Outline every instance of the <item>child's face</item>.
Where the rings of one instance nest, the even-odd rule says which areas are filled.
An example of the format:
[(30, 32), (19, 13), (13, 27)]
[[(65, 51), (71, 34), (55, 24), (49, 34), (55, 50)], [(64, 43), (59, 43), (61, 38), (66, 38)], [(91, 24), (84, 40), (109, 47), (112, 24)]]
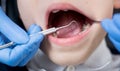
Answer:
[(103, 39), (106, 34), (103, 30), (100, 25), (100, 23), (95, 23), (91, 20), (97, 20), (99, 21), (105, 18), (111, 18), (113, 9), (113, 0), (17, 0), (18, 2), (18, 6), (20, 14), (21, 19), (22, 19), (25, 26), (27, 29), (31, 24), (35, 23), (41, 26), (43, 30), (44, 30), (51, 27), (56, 27), (64, 25), (69, 23), (73, 20), (77, 21), (68, 27), (58, 31), (55, 33), (51, 34), (47, 36), (46, 37), (41, 47), (44, 53), (54, 62), (61, 65), (74, 65), (82, 63), (91, 55), (95, 48), (97, 48), (100, 43)]

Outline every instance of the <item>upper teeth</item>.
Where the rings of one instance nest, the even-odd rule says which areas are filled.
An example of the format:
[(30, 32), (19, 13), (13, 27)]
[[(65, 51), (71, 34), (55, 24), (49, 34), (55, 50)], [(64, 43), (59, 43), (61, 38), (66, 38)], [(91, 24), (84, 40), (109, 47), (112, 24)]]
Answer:
[(51, 12), (56, 13), (60, 11), (61, 10), (54, 10)]
[[(56, 13), (60, 11), (61, 10), (56, 10), (58, 9), (54, 10), (53, 9), (52, 13)], [(67, 10), (68, 12), (68, 9), (64, 9), (66, 10), (62, 10), (66, 12)]]

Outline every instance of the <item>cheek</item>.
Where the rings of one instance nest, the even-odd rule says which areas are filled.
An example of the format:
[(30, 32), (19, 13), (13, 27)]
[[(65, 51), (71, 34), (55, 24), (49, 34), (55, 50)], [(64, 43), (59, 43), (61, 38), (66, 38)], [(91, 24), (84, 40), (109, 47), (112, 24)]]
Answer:
[[(22, 20), (22, 21), (27, 29), (28, 29), (31, 24), (35, 23), (34, 20), (34, 16), (36, 9), (34, 3), (33, 4), (32, 2), (28, 4), (27, 5), (25, 4), (29, 2), (27, 0), (25, 1), (21, 0), (17, 0), (18, 8), (20, 16), (20, 17)], [(30, 5), (32, 4), (33, 6)]]
[(114, 6), (116, 9), (120, 9), (120, 0), (114, 0)]
[(34, 21), (32, 17), (25, 15), (21, 14), (21, 18), (24, 25), (27, 30), (30, 26), (30, 25), (34, 23)]
[[(90, 9), (91, 9), (92, 12), (90, 13), (92, 13), (94, 17), (93, 18), (98, 21), (100, 21), (105, 18), (111, 18), (112, 17), (113, 9), (113, 2), (110, 0), (110, 2), (109, 2), (106, 0), (104, 2), (106, 3), (103, 3), (103, 1), (104, 0), (102, 0), (98, 3), (99, 2), (93, 2), (93, 3)], [(96, 1), (97, 1), (98, 0), (96, 0)]]
[(90, 18), (94, 20), (100, 21), (105, 18), (111, 18), (112, 17), (113, 9), (113, 0), (91, 0), (91, 2), (89, 2), (89, 0), (87, 0), (87, 2), (80, 6), (81, 8), (81, 10), (82, 8), (84, 12), (82, 13), (86, 13), (84, 14), (89, 15)]

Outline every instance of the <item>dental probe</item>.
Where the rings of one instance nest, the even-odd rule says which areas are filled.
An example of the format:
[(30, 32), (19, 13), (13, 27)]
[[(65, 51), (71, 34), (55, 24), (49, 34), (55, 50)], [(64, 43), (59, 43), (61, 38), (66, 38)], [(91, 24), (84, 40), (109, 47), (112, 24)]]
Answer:
[[(57, 27), (50, 28), (46, 30), (39, 32), (38, 33), (40, 34), (47, 35), (55, 32), (61, 29), (65, 28), (69, 26), (73, 23), (76, 23), (75, 19), (74, 21), (73, 19), (70, 23), (64, 26), (59, 27), (55, 28)], [(14, 43), (15, 42), (10, 42), (3, 45), (0, 45), (0, 49), (6, 48), (13, 45)], [(34, 35), (30, 35), (30, 37), (35, 35), (33, 34)]]
[(101, 21), (92, 21), (95, 23), (101, 23)]

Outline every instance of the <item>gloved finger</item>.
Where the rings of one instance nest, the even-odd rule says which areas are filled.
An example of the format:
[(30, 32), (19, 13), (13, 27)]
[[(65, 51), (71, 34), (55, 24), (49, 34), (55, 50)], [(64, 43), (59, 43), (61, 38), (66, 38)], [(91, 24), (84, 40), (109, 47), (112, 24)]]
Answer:
[[(27, 63), (28, 60), (29, 62), (30, 57), (34, 55), (34, 54), (38, 48), (37, 45), (35, 47), (34, 43), (35, 45), (36, 43), (35, 39), (33, 42), (32, 40), (31, 38), (31, 40), (32, 42), (25, 45), (21, 45), (17, 46), (12, 49), (8, 48), (0, 50), (0, 62), (4, 63), (11, 66), (16, 66), (17, 65), (22, 61), (21, 65), (18, 66), (21, 66)], [(27, 49), (24, 48), (31, 48), (27, 50), (33, 51), (31, 52), (32, 53), (28, 52), (30, 54), (25, 55), (23, 52), (25, 51), (25, 53)], [(38, 32), (36, 31), (40, 32), (39, 31), (37, 28), (33, 27), (31, 28), (35, 30), (31, 30), (30, 32)], [(3, 37), (4, 37), (1, 33), (1, 45), (2, 43), (3, 41), (4, 43)], [(38, 40), (37, 37), (36, 40)]]
[(33, 24), (29, 27), (28, 32), (29, 35), (32, 34), (36, 33), (41, 31), (41, 29), (38, 25), (34, 24)]
[[(31, 60), (29, 59), (33, 59), (32, 58), (36, 53), (38, 49), (39, 48), (36, 48), (32, 50), (32, 53), (31, 53), (22, 60), (21, 61), (18, 65), (19, 66), (24, 66)], [(38, 47), (38, 44), (37, 45)]]
[(37, 24), (32, 24), (28, 29), (27, 31), (30, 36), (30, 31), (32, 31), (36, 25)]
[(115, 14), (113, 17), (113, 23), (114, 21), (116, 25), (119, 29), (120, 27), (120, 14)]
[(29, 53), (31, 54), (27, 56), (16, 66), (24, 66), (31, 60), (29, 59), (33, 59), (32, 58), (36, 53), (38, 49), (34, 49), (32, 53)]
[[(10, 42), (9, 39), (7, 39), (4, 35), (0, 33), (0, 46), (4, 45), (5, 44)], [(1, 46), (0, 48), (1, 50)]]
[(0, 33), (0, 45), (6, 44), (5, 43), (4, 36)]
[[(35, 34), (36, 35), (31, 37), (29, 42), (28, 43), (23, 45), (19, 45), (15, 47), (12, 49), (13, 48), (8, 48), (0, 50), (0, 62), (11, 66), (16, 66), (23, 60), (28, 56), (30, 57), (24, 62), (31, 60), (30, 59), (32, 58), (35, 52), (36, 52), (38, 51), (33, 52), (33, 50), (37, 50), (39, 47), (39, 45), (42, 41), (44, 36), (43, 35)], [(31, 54), (32, 52), (33, 54), (33, 55)]]
[(120, 43), (112, 38), (113, 37), (109, 37), (110, 39), (113, 43), (113, 44), (120, 53)]
[(36, 53), (40, 46), (41, 42), (40, 40), (39, 43), (38, 41), (35, 45), (37, 46), (34, 47), (38, 47), (33, 49), (32, 49), (30, 53), (29, 52), (28, 56), (27, 56), (20, 62), (21, 63), (17, 65), (20, 66), (24, 66), (31, 60), (29, 59), (33, 59), (32, 58)]
[(119, 37), (120, 35), (120, 29), (118, 28), (117, 27), (113, 21), (109, 19), (104, 19), (106, 20), (103, 20), (101, 24), (103, 28), (108, 34), (110, 36), (113, 38), (114, 38), (114, 40), (120, 41), (120, 40), (117, 39), (120, 39)]
[[(16, 58), (13, 56), (12, 57), (14, 57), (15, 61), (17, 61), (19, 59), (19, 57), (22, 57), (20, 63), (21, 61), (25, 61), (22, 63), (23, 65), (26, 64), (35, 54), (38, 51), (35, 51), (38, 50), (39, 47), (42, 41), (44, 36), (43, 35), (36, 34), (30, 38), (30, 41), (28, 42), (28, 44), (20, 46), (22, 47), (14, 51), (13, 53), (10, 54), (16, 54), (16, 55), (21, 55), (16, 57)], [(17, 52), (21, 52), (21, 54)], [(23, 57), (23, 55), (25, 56)], [(23, 48), (21, 49), (21, 48)], [(26, 59), (24, 60), (24, 59)], [(24, 62), (25, 62), (25, 63)]]
[[(28, 62), (31, 58), (31, 56), (34, 56), (37, 51), (37, 49), (33, 49), (31, 53), (26, 57), (22, 60), (18, 66), (24, 66), (27, 62), (28, 64)], [(28, 32), (31, 34), (35, 34), (36, 32), (37, 34), (36, 35), (41, 35), (39, 34), (38, 33), (39, 32), (40, 32), (41, 29), (38, 25), (34, 24), (32, 25), (31, 25)], [(40, 42), (38, 42), (37, 44), (36, 42), (36, 47), (39, 47), (40, 46)], [(33, 36), (30, 36), (32, 37), (30, 38), (35, 37), (35, 35)]]
[[(11, 54), (10, 54), (12, 51), (10, 48), (5, 48), (5, 49), (0, 50), (0, 61), (2, 63), (10, 66), (16, 66), (20, 62), (20, 59), (17, 60), (17, 61), (14, 61), (14, 57), (12, 57), (13, 55), (11, 56)], [(18, 56), (15, 53), (14, 56)], [(12, 57), (12, 58), (11, 57)]]
[(27, 33), (17, 25), (5, 15), (4, 11), (3, 13), (1, 6), (0, 9), (0, 31), (3, 35), (4, 33), (4, 37), (5, 36), (10, 40), (19, 44), (25, 43), (28, 42), (29, 39)]

